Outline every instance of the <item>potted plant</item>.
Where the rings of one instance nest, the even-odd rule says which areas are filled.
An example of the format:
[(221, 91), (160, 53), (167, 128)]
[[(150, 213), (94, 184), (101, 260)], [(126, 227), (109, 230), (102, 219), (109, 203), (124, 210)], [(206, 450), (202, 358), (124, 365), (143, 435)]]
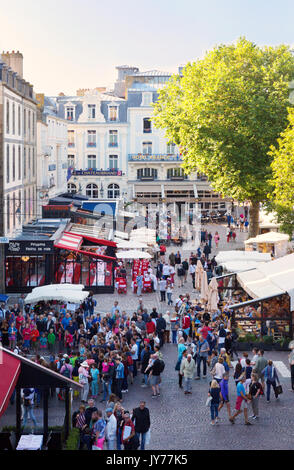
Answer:
[(246, 340), (246, 336), (240, 336), (236, 344), (236, 349), (240, 351), (248, 351), (250, 349), (250, 345)]
[(266, 335), (262, 337), (262, 347), (265, 351), (269, 351), (272, 350), (273, 342), (273, 337), (271, 336)]
[(273, 343), (273, 349), (277, 351), (287, 351), (288, 349), (289, 339), (285, 338), (281, 338), (274, 342)]

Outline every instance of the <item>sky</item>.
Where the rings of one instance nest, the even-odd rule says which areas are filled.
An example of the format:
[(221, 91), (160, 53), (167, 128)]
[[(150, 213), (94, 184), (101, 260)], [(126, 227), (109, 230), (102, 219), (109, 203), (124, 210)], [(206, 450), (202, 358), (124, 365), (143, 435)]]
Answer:
[(169, 72), (176, 73), (178, 66), (203, 57), (206, 51), (219, 44), (232, 43), (239, 37), (243, 36), (259, 45), (294, 44), (293, 26), (294, 8), (294, 0), (149, 0), (144, 2), (137, 0), (16, 0), (10, 1), (0, 0), (0, 52), (18, 50), (24, 54), (24, 78), (33, 84), (36, 92), (54, 95), (63, 92), (68, 95), (74, 95), (79, 88), (93, 88), (99, 86), (113, 87), (117, 75), (116, 66), (125, 64), (139, 67), (141, 71), (156, 69)]

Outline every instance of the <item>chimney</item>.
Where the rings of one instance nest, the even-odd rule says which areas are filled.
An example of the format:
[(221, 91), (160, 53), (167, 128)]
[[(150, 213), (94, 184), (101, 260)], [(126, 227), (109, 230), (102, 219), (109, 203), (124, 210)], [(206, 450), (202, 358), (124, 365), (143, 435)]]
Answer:
[(22, 78), (23, 78), (23, 56), (18, 50), (17, 52), (13, 51), (11, 53), (7, 52), (3, 52), (1, 55), (2, 60), (15, 72)]

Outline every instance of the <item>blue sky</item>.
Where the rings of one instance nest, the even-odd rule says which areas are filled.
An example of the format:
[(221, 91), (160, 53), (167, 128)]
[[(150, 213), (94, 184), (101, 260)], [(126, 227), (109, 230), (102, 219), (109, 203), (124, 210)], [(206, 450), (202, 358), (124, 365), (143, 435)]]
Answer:
[(108, 1), (94, 0), (16, 0), (12, 2), (0, 0), (0, 50), (20, 50), (24, 55), (24, 77), (33, 84), (36, 91), (52, 95), (62, 91), (67, 94), (72, 94), (79, 88), (89, 88), (97, 86), (106, 86), (111, 87), (116, 78), (115, 66), (125, 64), (138, 66), (142, 70), (159, 69), (165, 71), (176, 72), (178, 66), (202, 57), (207, 50), (220, 43), (231, 43), (241, 35), (261, 45), (294, 44), (293, 28), (294, 10), (294, 1), (285, 0), (151, 0), (142, 2), (133, 0), (114, 0)]

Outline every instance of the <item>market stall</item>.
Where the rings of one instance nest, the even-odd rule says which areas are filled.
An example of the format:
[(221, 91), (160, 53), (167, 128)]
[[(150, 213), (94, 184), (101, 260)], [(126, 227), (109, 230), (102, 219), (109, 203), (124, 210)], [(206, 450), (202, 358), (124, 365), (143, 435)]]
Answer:
[(271, 231), (255, 237), (256, 238), (251, 238), (245, 241), (245, 252), (251, 252), (256, 249), (259, 253), (266, 253), (273, 254), (274, 257), (277, 258), (284, 256), (287, 254), (289, 246), (289, 236), (285, 234)]
[[(262, 263), (255, 269), (245, 272), (234, 274), (239, 290), (242, 289), (244, 293), (252, 298), (237, 302), (230, 307), (234, 312), (235, 320), (238, 327), (244, 332), (250, 332), (265, 335), (271, 334), (282, 337), (293, 337), (294, 303), (294, 253), (278, 259), (269, 263)], [(235, 287), (235, 294), (238, 292)]]

